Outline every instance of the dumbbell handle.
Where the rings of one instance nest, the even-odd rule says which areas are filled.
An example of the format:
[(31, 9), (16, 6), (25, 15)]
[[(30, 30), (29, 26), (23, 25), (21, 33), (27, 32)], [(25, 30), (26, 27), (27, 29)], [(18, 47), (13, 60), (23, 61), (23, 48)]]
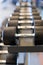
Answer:
[(30, 20), (28, 21), (18, 21), (18, 23), (32, 23), (34, 22)]
[(34, 29), (34, 26), (18, 26), (18, 29)]
[(7, 60), (0, 60), (0, 64), (1, 62), (2, 64), (7, 62), (5, 61)]
[(35, 35), (35, 33), (31, 34), (15, 34), (16, 37), (34, 37)]
[(32, 13), (22, 13), (24, 14), (20, 13), (19, 15), (32, 15)]
[[(7, 54), (8, 52), (8, 50), (2, 50), (1, 49), (0, 54)], [(5, 46), (4, 44), (3, 46)]]

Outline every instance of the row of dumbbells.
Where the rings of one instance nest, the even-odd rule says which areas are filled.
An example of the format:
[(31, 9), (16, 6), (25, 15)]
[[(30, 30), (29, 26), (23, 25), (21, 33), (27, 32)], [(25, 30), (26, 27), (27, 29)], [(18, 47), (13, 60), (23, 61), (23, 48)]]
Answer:
[[(35, 44), (37, 45), (38, 42), (38, 45), (41, 44), (39, 45), (43, 44), (43, 40), (42, 41), (43, 33), (42, 35), (43, 29), (43, 21), (42, 21), (38, 11), (37, 11), (36, 7), (32, 7), (32, 6), (25, 5), (25, 8), (24, 5), (21, 5), (21, 10), (20, 7), (17, 7), (15, 11), (8, 20), (8, 27), (5, 27), (3, 33), (3, 41), (5, 45), (15, 45), (17, 43), (16, 40), (17, 39), (21, 38), (22, 37), (34, 37)], [(28, 34), (24, 33), (26, 34), (21, 34), (21, 31), (19, 30), (25, 30), (23, 29), (27, 29), (30, 30), (28, 29), (34, 30), (34, 33), (32, 34)], [(29, 4), (28, 2), (27, 4)], [(31, 11), (32, 9), (32, 13)], [(42, 42), (40, 42), (41, 40)], [(24, 2), (23, 1), (23, 3), (24, 3)], [(30, 11), (29, 12), (29, 10), (30, 10)], [(30, 25), (31, 25), (31, 26), (30, 27)]]
[[(35, 45), (43, 45), (43, 20), (41, 20), (41, 16), (39, 15), (38, 11), (35, 12), (38, 13), (38, 14), (35, 15), (35, 18), (34, 15), (33, 16), (34, 17), (34, 22), (35, 22), (35, 40), (34, 40), (35, 41)], [(36, 8), (35, 9), (36, 10)], [(36, 18), (36, 19), (35, 19)]]
[[(12, 17), (10, 18), (10, 21), (9, 21), (8, 26), (14, 26), (15, 25), (15, 22), (16, 22), (16, 27), (19, 22), (20, 25), (22, 23), (22, 25), (25, 25), (23, 24), (23, 20), (25, 22), (25, 20), (27, 20), (26, 23), (28, 24), (28, 23), (30, 24), (33, 23), (34, 26), (34, 23), (35, 23), (35, 34), (36, 34), (35, 36), (37, 35), (37, 33), (42, 34), (42, 32), (41, 31), (43, 28), (42, 26), (43, 26), (43, 21), (42, 21), (38, 11), (37, 11), (36, 7), (29, 6), (24, 8), (23, 6), (21, 6), (21, 10), (19, 10), (20, 9), (20, 7), (16, 9), (18, 9), (18, 11), (16, 10), (17, 12), (14, 13), (14, 14), (12, 14)], [(43, 44), (43, 41), (42, 38), (38, 35), (39, 38), (37, 38), (35, 37), (35, 39), (36, 41), (35, 42), (36, 45), (39, 42), (39, 44)], [(24, 10), (23, 14), (22, 12), (18, 12), (22, 10)], [(25, 38), (26, 36), (21, 34), (21, 37), (24, 36)], [(29, 34), (27, 34), (27, 37), (29, 37)], [(25, 10), (29, 11), (26, 13)], [(18, 13), (18, 18), (16, 14)], [(34, 22), (32, 17), (34, 17)], [(34, 27), (33, 28), (31, 26), (30, 29), (32, 28), (33, 29)], [(30, 35), (30, 36), (34, 36), (34, 35)], [(21, 29), (20, 27), (17, 28)], [(30, 12), (32, 10), (32, 13)], [(27, 18), (24, 17), (27, 16)], [(26, 27), (29, 28), (29, 26)], [(40, 39), (42, 42), (40, 42)], [(18, 22), (17, 20), (19, 20)], [(26, 3), (29, 4), (29, 3)], [(30, 19), (30, 22), (29, 22)], [(23, 29), (23, 27), (22, 28)], [(30, 10), (30, 11), (29, 10)], [(25, 12), (25, 13), (24, 13)], [(32, 16), (33, 15), (33, 16)], [(16, 18), (17, 17), (17, 18)], [(16, 21), (15, 21), (16, 20)], [(14, 24), (14, 25), (13, 25)], [(26, 28), (25, 29), (26, 29)], [(18, 31), (17, 31), (18, 32)], [(17, 36), (17, 35), (16, 36)], [(19, 36), (19, 35), (18, 35)], [(37, 39), (37, 40), (36, 40)], [(38, 41), (37, 40), (38, 40)]]
[[(20, 12), (20, 10), (22, 10), (22, 5), (21, 8), (19, 7), (15, 11), (10, 18), (8, 23), (8, 27), (4, 28), (4, 31), (5, 31), (4, 33), (5, 33), (5, 34), (3, 34), (3, 36), (4, 38), (3, 39), (4, 39), (4, 42), (5, 44), (10, 45), (12, 44), (13, 45), (14, 44), (15, 45), (17, 43), (15, 37), (13, 37), (11, 39), (12, 33), (13, 33), (14, 36), (14, 33), (19, 33), (19, 34), (17, 34), (15, 35), (17, 37), (17, 40), (19, 37), (33, 37), (34, 36), (34, 34), (28, 34), (24, 32), (23, 34), (22, 33), (20, 34), (20, 30), (26, 30), (27, 29), (29, 30), (29, 29), (34, 29), (34, 26), (29, 26), (31, 24), (33, 23), (33, 17), (32, 17), (32, 12), (29, 12), (30, 14), (29, 15), (26, 15), (25, 14), (23, 15), (23, 13)], [(26, 9), (26, 7), (23, 7), (24, 9)], [(30, 16), (27, 18), (27, 16)], [(30, 9), (30, 7), (28, 7)], [(17, 30), (17, 28), (19, 29)], [(13, 41), (13, 43), (11, 41)], [(18, 25), (20, 25), (18, 26)], [(5, 35), (6, 34), (6, 36)], [(21, 14), (20, 13), (21, 13)], [(31, 15), (31, 16), (30, 15)], [(30, 21), (31, 21), (31, 22)], [(27, 25), (28, 25), (28, 26)], [(17, 31), (16, 31), (17, 30)], [(19, 31), (19, 32), (18, 31)], [(11, 34), (10, 33), (11, 33)], [(25, 34), (24, 34), (25, 33)], [(9, 36), (10, 35), (10, 36)], [(8, 36), (9, 36), (9, 37)], [(8, 38), (7, 38), (8, 37)], [(7, 39), (7, 40), (6, 40)]]

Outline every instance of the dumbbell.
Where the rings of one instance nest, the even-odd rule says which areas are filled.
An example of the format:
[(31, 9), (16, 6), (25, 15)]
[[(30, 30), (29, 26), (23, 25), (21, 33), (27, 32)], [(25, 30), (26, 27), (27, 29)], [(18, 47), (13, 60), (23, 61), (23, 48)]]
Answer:
[[(16, 45), (17, 43), (16, 37), (17, 38), (21, 38), (30, 37), (34, 37), (35, 34), (34, 33), (32, 34), (20, 34), (22, 33), (17, 34), (15, 28), (16, 27), (6, 27), (8, 28), (4, 28), (3, 35), (3, 41), (5, 45)], [(19, 28), (21, 29), (20, 26)], [(30, 29), (32, 28), (31, 26)], [(26, 29), (26, 28), (25, 27), (25, 29)]]
[[(15, 45), (15, 41), (16, 41), (16, 39), (14, 39), (15, 37), (34, 37), (35, 36), (35, 44), (37, 45), (39, 43), (39, 44), (41, 43), (42, 46), (43, 40), (42, 39), (43, 39), (43, 26), (37, 26), (35, 27), (35, 34), (16, 34), (14, 35), (14, 32), (13, 31), (14, 31), (14, 29), (12, 30), (8, 27), (8, 29), (6, 28), (6, 29), (4, 29), (4, 33), (3, 33), (3, 40), (4, 40), (4, 43), (6, 45), (7, 44), (7, 45), (13, 45), (14, 42), (14, 45)], [(40, 39), (42, 42), (40, 42)], [(12, 32), (13, 32), (13, 35)], [(8, 32), (6, 33), (6, 32)], [(11, 30), (11, 31), (10, 31)], [(14, 37), (14, 38), (13, 37)], [(14, 41), (15, 40), (15, 41)], [(39, 42), (38, 42), (39, 41)]]
[(34, 21), (33, 23), (33, 20), (18, 20), (20, 21), (14, 20), (9, 20), (8, 22), (8, 26), (15, 26), (20, 25), (24, 26), (25, 25), (30, 25), (28, 26), (33, 25)]
[[(18, 30), (22, 27), (26, 25), (28, 28), (28, 24), (30, 27), (33, 23), (33, 20), (27, 20), (23, 19), (25, 20), (22, 19), (18, 21), (18, 22), (14, 20), (9, 20), (8, 25), (8, 27), (15, 26), (17, 26), (18, 29)], [(18, 24), (19, 25), (17, 25), (17, 24)], [(20, 26), (21, 26), (21, 27), (20, 28)]]
[[(33, 24), (33, 21), (32, 21), (33, 17), (32, 16), (27, 17), (27, 16), (19, 16), (19, 19), (20, 21), (18, 21), (18, 25), (20, 25), (22, 27), (26, 25), (26, 26), (29, 26)], [(14, 21), (16, 21), (14, 20), (14, 21), (10, 21), (8, 22), (8, 26), (15, 26), (15, 22)], [(25, 20), (28, 19), (27, 23)], [(25, 23), (22, 23), (23, 21), (24, 20)], [(22, 29), (23, 31), (24, 29)], [(10, 24), (12, 24), (10, 25)], [(18, 30), (20, 29), (20, 28)], [(30, 21), (31, 21), (31, 22)], [(31, 22), (32, 22), (32, 23)], [(19, 31), (20, 32), (20, 31)]]
[(19, 16), (32, 16), (32, 13), (20, 13)]
[(23, 7), (19, 10), (22, 12), (23, 11), (27, 11), (38, 12), (38, 10), (36, 9), (32, 9), (32, 7), (27, 7), (23, 8)]
[(10, 20), (16, 20), (27, 19), (32, 19), (34, 17), (30, 16), (24, 16), (27, 15), (32, 15), (32, 13), (20, 13), (19, 15), (21, 16), (14, 16), (14, 14), (11, 18), (10, 16)]
[[(29, 24), (33, 24), (33, 21), (32, 21), (33, 20), (33, 17), (32, 16), (19, 16), (19, 21), (17, 22), (15, 19), (12, 19), (11, 21), (9, 17), (9, 22), (8, 23), (9, 23), (9, 25), (11, 25), (11, 26), (14, 25), (14, 26), (18, 24), (19, 25), (23, 23), (23, 20), (25, 22), (27, 21), (27, 23), (26, 24), (30, 25)], [(26, 20), (27, 18), (28, 20)], [(13, 24), (13, 23), (15, 23)], [(20, 22), (20, 23), (19, 22)], [(31, 22), (32, 22), (32, 23)], [(24, 23), (25, 24), (25, 23)], [(11, 24), (12, 24), (12, 25)]]
[(22, 9), (21, 8), (20, 13), (26, 13), (27, 12), (28, 13), (33, 12), (37, 12), (37, 10), (29, 10), (32, 8), (27, 8), (29, 9)]
[[(13, 37), (12, 37), (12, 33), (10, 33), (12, 31), (13, 32), (14, 30), (12, 30), (10, 31), (10, 30), (4, 29), (4, 33), (3, 33), (4, 37), (3, 37), (4, 43), (6, 45), (7, 44), (9, 45), (10, 42), (10, 46), (12, 41), (14, 41), (14, 38), (19, 37), (19, 38), (24, 37), (25, 38), (25, 37), (35, 37), (35, 44), (37, 44), (38, 43), (42, 45), (43, 44), (43, 40), (42, 39), (43, 39), (43, 33), (42, 32), (43, 31), (43, 26), (37, 26), (35, 27), (35, 34), (17, 34), (15, 33), (15, 36), (14, 33), (13, 33)], [(12, 38), (13, 40), (10, 39), (10, 41), (9, 41), (9, 38)], [(11, 29), (8, 27), (8, 29)], [(6, 33), (6, 30), (7, 30), (7, 33)], [(40, 42), (40, 39), (42, 42)], [(5, 40), (7, 40), (7, 42)], [(15, 44), (15, 42), (13, 42)], [(6, 43), (9, 42), (9, 43)], [(13, 38), (13, 37), (15, 37)], [(16, 39), (15, 39), (16, 40)], [(39, 42), (38, 42), (39, 41)], [(13, 45), (13, 44), (12, 44)]]
[[(39, 16), (39, 12), (24, 12), (26, 9), (24, 11), (22, 9), (19, 15), (31, 15), (32, 16), (32, 14), (35, 15)], [(22, 12), (23, 11), (23, 12)]]
[(43, 26), (36, 26), (35, 31), (35, 41), (34, 39), (35, 45), (43, 45)]
[(20, 15), (19, 19), (33, 19), (33, 18), (34, 17), (34, 19), (38, 19), (40, 20), (42, 18), (39, 16), (21, 16)]
[[(23, 30), (24, 31), (28, 30), (27, 31), (31, 30), (30, 31), (32, 30), (33, 32), (34, 27), (33, 25), (32, 27), (33, 21), (31, 21), (32, 23), (29, 23), (29, 21), (22, 23), (22, 21), (18, 21), (18, 23), (17, 30), (19, 34), (21, 30), (22, 31)], [(9, 22), (8, 25), (8, 27), (10, 27), (13, 26), (11, 27), (15, 26), (15, 24), (14, 26), (15, 22)], [(29, 33), (28, 31), (27, 33)], [(10, 26), (10, 24), (11, 24), (11, 25)]]

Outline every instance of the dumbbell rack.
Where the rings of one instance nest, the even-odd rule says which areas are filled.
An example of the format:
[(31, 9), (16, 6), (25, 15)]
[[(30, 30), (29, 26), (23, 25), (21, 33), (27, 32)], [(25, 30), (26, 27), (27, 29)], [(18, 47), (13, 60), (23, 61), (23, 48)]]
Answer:
[[(12, 17), (10, 17), (9, 21), (10, 20), (8, 24), (9, 27), (11, 27), (12, 25), (15, 26), (10, 22), (15, 21), (15, 18), (18, 19), (18, 25), (17, 25), (18, 30), (20, 31), (18, 34), (15, 34), (16, 37), (19, 37), (20, 44), (19, 44), (20, 46), (26, 46), (27, 45), (27, 46), (34, 46), (34, 44), (33, 43), (35, 42), (33, 40), (34, 40), (34, 35), (36, 34), (34, 33), (34, 22), (33, 21), (32, 11), (31, 10), (33, 9), (31, 8), (31, 4), (27, 3), (25, 7), (25, 4), (24, 5), (22, 5), (23, 2), (21, 3), (20, 10), (19, 10), (19, 14), (18, 15), (19, 15), (19, 17), (18, 16), (14, 16), (15, 14), (12, 15)], [(24, 12), (20, 12), (24, 10)], [(31, 37), (31, 41), (29, 41)], [(27, 4), (29, 4), (28, 6)], [(29, 12), (27, 13), (27, 12)], [(26, 39), (28, 39), (26, 40)], [(27, 8), (28, 7), (28, 8)], [(27, 10), (26, 9), (27, 9)], [(26, 10), (26, 11), (25, 10)], [(30, 11), (29, 10), (30, 10)], [(16, 13), (16, 12), (15, 12)], [(25, 13), (24, 13), (25, 12)], [(14, 18), (15, 17), (15, 18)], [(16, 17), (17, 17), (17, 18)], [(32, 39), (33, 39), (33, 40)], [(33, 42), (33, 43), (32, 43)], [(25, 43), (25, 44), (24, 44)]]
[[(34, 46), (34, 36), (35, 36), (35, 25), (39, 25), (37, 24), (37, 21), (39, 22), (40, 20), (37, 20), (37, 19), (42, 19), (40, 17), (37, 16), (37, 18), (34, 15), (37, 15), (37, 14), (39, 15), (38, 12), (37, 13), (34, 13), (34, 10), (37, 11), (37, 10), (34, 9), (34, 7), (32, 8), (32, 5), (27, 2), (22, 2), (19, 8), (19, 11), (15, 12), (10, 16), (10, 18), (8, 19), (8, 27), (15, 27), (16, 26), (17, 27), (17, 33), (15, 33), (15, 36), (17, 37), (17, 44), (13, 46), (10, 45), (10, 46), (9, 45), (7, 46), (7, 45), (0, 45), (1, 48), (0, 48), (0, 56), (2, 56), (2, 59), (0, 60), (0, 64), (5, 65), (5, 63), (8, 63), (8, 64), (6, 64), (7, 65), (9, 64), (9, 65), (13, 64), (14, 65), (15, 64), (16, 65), (16, 61), (17, 61), (17, 55), (18, 55), (18, 53), (14, 53), (14, 52), (16, 52), (16, 51), (14, 51), (14, 47), (16, 47), (17, 46), (18, 47), (18, 46), (21, 47), (21, 46)], [(15, 22), (15, 23), (17, 23), (16, 25), (15, 24), (12, 24), (12, 21), (13, 23)], [(19, 38), (19, 42), (18, 42), (18, 38)], [(8, 49), (8, 47), (11, 49)], [(14, 54), (12, 54), (12, 51)], [(7, 59), (6, 59), (6, 56), (7, 56)], [(13, 57), (14, 57), (14, 60), (13, 60)], [(16, 13), (17, 15), (15, 15)], [(34, 21), (36, 22), (34, 23)], [(10, 51), (8, 52), (8, 50)], [(9, 64), (10, 62), (11, 64)], [(5, 41), (7, 43), (6, 41)], [(2, 49), (4, 49), (2, 50)], [(7, 62), (7, 61), (9, 61)], [(11, 61), (13, 61), (11, 62)], [(16, 10), (15, 10), (16, 11)], [(16, 22), (15, 21), (16, 21)], [(41, 23), (41, 22), (40, 22)], [(40, 24), (39, 24), (40, 25)], [(5, 30), (5, 29), (4, 29)], [(19, 44), (18, 44), (19, 43)], [(11, 52), (11, 53), (10, 52)], [(9, 58), (10, 57), (10, 58)], [(15, 62), (14, 61), (15, 61)]]

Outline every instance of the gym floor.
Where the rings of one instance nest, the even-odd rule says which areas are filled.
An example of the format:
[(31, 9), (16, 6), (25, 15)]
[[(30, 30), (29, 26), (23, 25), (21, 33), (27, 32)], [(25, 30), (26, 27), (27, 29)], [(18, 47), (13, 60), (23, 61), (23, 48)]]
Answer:
[[(19, 62), (17, 63), (24, 63), (24, 60), (26, 60), (26, 54), (27, 56), (27, 61), (28, 59), (27, 64), (28, 65), (43, 65), (43, 53), (39, 52), (41, 53), (35, 52), (37, 53), (19, 53), (19, 56), (17, 61)], [(25, 58), (24, 59), (24, 57), (25, 57)]]

